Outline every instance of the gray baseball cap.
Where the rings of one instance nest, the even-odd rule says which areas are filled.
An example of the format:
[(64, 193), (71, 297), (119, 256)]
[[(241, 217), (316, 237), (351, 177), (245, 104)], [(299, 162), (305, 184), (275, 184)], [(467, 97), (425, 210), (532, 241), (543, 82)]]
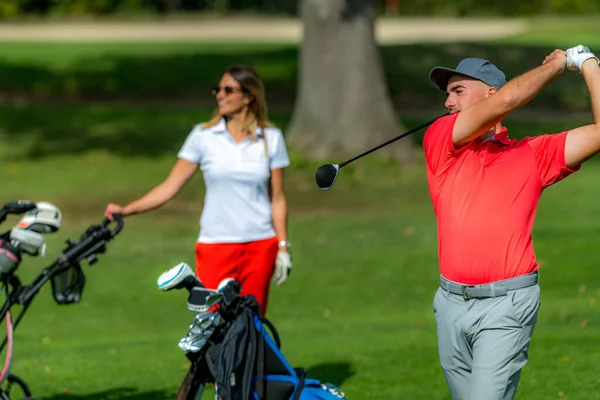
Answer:
[(499, 90), (506, 82), (505, 75), (498, 67), (487, 60), (478, 58), (464, 58), (455, 69), (437, 66), (430, 70), (429, 79), (433, 86), (440, 89), (445, 92), (449, 81), (453, 74), (459, 74), (479, 80)]

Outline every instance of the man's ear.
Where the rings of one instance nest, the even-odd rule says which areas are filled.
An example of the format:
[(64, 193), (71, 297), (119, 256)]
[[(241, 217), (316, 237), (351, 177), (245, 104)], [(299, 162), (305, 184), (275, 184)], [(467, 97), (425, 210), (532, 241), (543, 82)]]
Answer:
[(494, 87), (490, 86), (487, 91), (488, 92), (488, 96), (490, 96), (496, 93), (497, 91), (498, 90)]

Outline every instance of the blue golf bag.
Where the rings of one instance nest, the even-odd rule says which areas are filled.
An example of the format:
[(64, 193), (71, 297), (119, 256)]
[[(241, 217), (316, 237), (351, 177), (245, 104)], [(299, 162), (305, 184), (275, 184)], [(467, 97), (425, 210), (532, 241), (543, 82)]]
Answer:
[(344, 393), (332, 383), (324, 383), (316, 379), (308, 377), (306, 369), (292, 367), (281, 351), (280, 340), (276, 330), (272, 324), (261, 315), (258, 303), (252, 295), (235, 296), (212, 312), (220, 314), (221, 321), (199, 351), (188, 351), (186, 355), (192, 364), (177, 394), (177, 400), (193, 400), (201, 392), (206, 384), (212, 384), (216, 392), (215, 399), (224, 400), (346, 400)]
[[(258, 337), (258, 344), (255, 375), (256, 379), (253, 391), (253, 400), (271, 399), (300, 400), (333, 400), (346, 399), (344, 393), (332, 383), (323, 383), (316, 379), (308, 377), (306, 369), (292, 367), (287, 360), (276, 343), (266, 331), (266, 320), (257, 315), (253, 315), (254, 324)], [(270, 330), (275, 333), (274, 327), (269, 324)]]

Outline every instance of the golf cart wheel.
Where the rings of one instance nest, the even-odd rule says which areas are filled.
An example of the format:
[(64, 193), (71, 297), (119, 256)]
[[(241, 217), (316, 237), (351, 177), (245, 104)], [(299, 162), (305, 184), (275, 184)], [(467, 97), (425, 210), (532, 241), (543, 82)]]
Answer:
[(24, 380), (13, 374), (9, 374), (6, 380), (6, 387), (2, 389), (3, 393), (6, 397), (11, 398), (11, 392), (12, 386), (16, 384), (21, 389), (19, 395), (24, 396), (25, 399), (32, 399), (31, 395), (32, 395), (30, 389)]

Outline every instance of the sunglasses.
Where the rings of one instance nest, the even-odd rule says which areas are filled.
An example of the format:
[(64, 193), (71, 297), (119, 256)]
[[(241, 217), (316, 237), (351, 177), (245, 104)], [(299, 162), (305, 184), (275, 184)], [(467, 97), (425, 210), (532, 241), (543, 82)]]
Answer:
[(246, 89), (240, 88), (235, 88), (230, 86), (226, 86), (222, 87), (218, 85), (217, 85), (213, 87), (212, 92), (213, 95), (217, 95), (221, 90), (222, 89), (227, 95), (231, 94), (235, 92), (240, 92), (247, 93)]

